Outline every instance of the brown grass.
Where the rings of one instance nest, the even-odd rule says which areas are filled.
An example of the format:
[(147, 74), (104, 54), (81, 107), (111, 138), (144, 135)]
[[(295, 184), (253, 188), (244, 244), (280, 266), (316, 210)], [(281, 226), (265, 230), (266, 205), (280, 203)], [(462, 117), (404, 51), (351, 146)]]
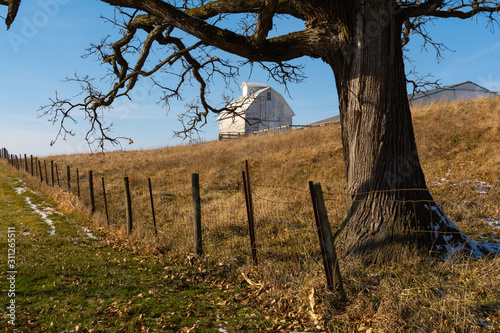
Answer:
[[(81, 179), (82, 200), (75, 199), (75, 171), (78, 167), (83, 178), (93, 169), (98, 209), (94, 222), (111, 238), (125, 242), (123, 177), (128, 175), (131, 184), (135, 229), (127, 244), (143, 252), (154, 252), (185, 259), (192, 250), (191, 229), (190, 173), (199, 173), (201, 181), (204, 246), (208, 261), (214, 264), (220, 261), (231, 264), (261, 284), (257, 285), (255, 298), (282, 318), (313, 329), (314, 321), (334, 332), (370, 331), (375, 332), (456, 332), (496, 331), (500, 329), (500, 258), (443, 262), (421, 257), (389, 267), (364, 267), (354, 262), (340, 261), (349, 300), (346, 304), (339, 304), (325, 288), (307, 185), (309, 180), (322, 183), (332, 228), (337, 229), (344, 213), (345, 177), (339, 125), (332, 125), (277, 134), (245, 138), (227, 142), (214, 142), (152, 150), (58, 156), (51, 157), (65, 172), (59, 171), (63, 189), (66, 183), (65, 168), (68, 164), (72, 169), (72, 195), (61, 189), (41, 185), (42, 190), (51, 192), (60, 209), (67, 211), (88, 212), (82, 203), (89, 204), (87, 179)], [(487, 223), (488, 219), (499, 219), (500, 175), (500, 99), (438, 104), (413, 110), (416, 138), (423, 169), (434, 197), (451, 219), (473, 239), (500, 240), (500, 229), (492, 229)], [(250, 160), (256, 219), (259, 266), (252, 268), (241, 178), (245, 159)], [(153, 235), (147, 178), (152, 179), (159, 233), (158, 238)], [(105, 177), (111, 225), (108, 229), (103, 213), (101, 177)], [(310, 300), (311, 292), (315, 301), (314, 307)], [(31, 180), (33, 187), (40, 182)]]

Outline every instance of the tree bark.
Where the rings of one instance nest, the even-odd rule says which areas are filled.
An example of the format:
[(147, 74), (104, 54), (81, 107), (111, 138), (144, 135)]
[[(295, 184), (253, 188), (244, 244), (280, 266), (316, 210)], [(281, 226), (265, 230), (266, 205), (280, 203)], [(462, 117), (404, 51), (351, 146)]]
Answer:
[(450, 221), (435, 202), (428, 190), (418, 157), (407, 94), (401, 39), (402, 22), (391, 8), (377, 7), (375, 2), (368, 2), (359, 10), (351, 30), (351, 47), (343, 50), (342, 55), (335, 55), (329, 62), (335, 74), (339, 98), (342, 130), (343, 152), (347, 175), (347, 207), (345, 220), (336, 235), (336, 246), (341, 254), (356, 257), (366, 262), (382, 262), (400, 260), (402, 256), (419, 253), (434, 253), (447, 255), (462, 248), (469, 248), (474, 256), (481, 255), (485, 248), (480, 244), (471, 241)]

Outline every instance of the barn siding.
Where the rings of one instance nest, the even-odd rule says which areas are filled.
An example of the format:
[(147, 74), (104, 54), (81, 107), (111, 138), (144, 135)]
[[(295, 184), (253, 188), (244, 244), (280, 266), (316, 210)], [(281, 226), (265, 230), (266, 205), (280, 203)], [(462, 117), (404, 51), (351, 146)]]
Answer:
[(219, 121), (219, 133), (244, 133), (245, 131), (245, 121), (241, 117), (237, 117), (233, 118), (229, 117)]
[[(243, 106), (244, 114), (242, 110), (234, 110), (237, 112), (242, 112), (242, 116), (250, 122), (250, 124), (240, 117), (219, 117), (219, 135), (244, 133), (248, 134), (259, 130), (288, 125), (292, 125), (293, 112), (288, 105), (282, 96), (267, 86), (261, 86), (259, 95), (248, 104)], [(247, 93), (252, 93), (257, 86), (249, 86), (243, 85), (243, 97)], [(271, 93), (271, 100), (267, 99), (267, 93)], [(237, 103), (242, 97), (231, 103)], [(249, 90), (251, 87), (253, 91)]]
[[(245, 129), (246, 134), (255, 131), (292, 124), (292, 112), (282, 97), (271, 90), (266, 90), (261, 93), (248, 109), (246, 113), (246, 118), (252, 125), (247, 123)], [(267, 92), (271, 92), (271, 101), (267, 100)]]

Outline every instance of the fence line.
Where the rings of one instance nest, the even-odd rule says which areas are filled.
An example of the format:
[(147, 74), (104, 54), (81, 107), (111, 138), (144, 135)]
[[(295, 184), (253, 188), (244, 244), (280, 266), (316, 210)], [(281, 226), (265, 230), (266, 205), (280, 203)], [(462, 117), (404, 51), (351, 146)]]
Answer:
[[(250, 261), (255, 264), (280, 267), (281, 275), (277, 274), (276, 280), (291, 280), (320, 270), (324, 250), (318, 246), (319, 224), (314, 210), (317, 205), (311, 203), (312, 189), (251, 183), (248, 163), (240, 178), (225, 182), (215, 182), (198, 178), (198, 194), (193, 196), (194, 180), (191, 184), (188, 179), (175, 179), (157, 180), (145, 177), (144, 182), (124, 177), (124, 187), (108, 182), (105, 188), (105, 177), (101, 175), (103, 196), (101, 201), (94, 196), (93, 171), (89, 169), (88, 174), (82, 173), (76, 168), (76, 187), (71, 185), (71, 166), (66, 166), (66, 176), (63, 171), (60, 177), (66, 177), (67, 188), (61, 186), (56, 162), (57, 182), (61, 188), (78, 197), (92, 211), (105, 212), (108, 226), (125, 226), (128, 237), (137, 231), (147, 236), (147, 231), (153, 230), (155, 238), (165, 240), (170, 247), (186, 249), (186, 237), (194, 238), (194, 252), (199, 253), (221, 253), (223, 247), (236, 262)], [(32, 163), (25, 162), (24, 172), (49, 185), (47, 160), (36, 157)], [(367, 191), (356, 193), (353, 202), (362, 201), (359, 196), (381, 193), (424, 191), (429, 189), (390, 189), (377, 191)], [(20, 170), (18, 155), (11, 155), (3, 147), (0, 151), (0, 157), (13, 167)], [(392, 202), (403, 203), (418, 203), (428, 203), (431, 222), (433, 218), (432, 200), (400, 200), (391, 198)], [(408, 230), (412, 232), (431, 233), (443, 235), (461, 233), (457, 231), (435, 230)], [(322, 190), (325, 205), (337, 204), (338, 200), (326, 197), (336, 194)], [(332, 271), (326, 271), (329, 287), (332, 282)], [(42, 162), (45, 169), (45, 180), (42, 171)], [(52, 187), (55, 180), (52, 170)], [(324, 231), (319, 236), (321, 244)], [(152, 219), (146, 218), (150, 211)], [(80, 179), (89, 181), (80, 183)]]

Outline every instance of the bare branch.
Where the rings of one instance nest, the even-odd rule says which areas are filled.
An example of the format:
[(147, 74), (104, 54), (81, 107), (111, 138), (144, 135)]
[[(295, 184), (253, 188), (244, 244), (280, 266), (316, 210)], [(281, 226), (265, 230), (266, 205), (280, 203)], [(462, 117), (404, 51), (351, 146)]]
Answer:
[[(303, 56), (309, 56), (318, 57), (319, 53), (311, 53), (318, 50), (315, 48), (311, 47), (311, 39), (308, 31), (297, 32), (266, 40), (266, 42), (257, 49), (252, 39), (235, 33), (229, 30), (217, 27), (174, 7), (170, 4), (160, 0), (146, 0), (142, 1), (126, 0), (102, 0), (112, 5), (138, 9), (155, 16), (163, 21), (162, 23), (175, 27), (187, 33), (200, 39), (204, 44), (213, 46), (226, 51), (254, 61), (285, 61), (297, 58)], [(237, 4), (252, 3), (243, 1)]]
[(21, 0), (0, 0), (0, 5), (4, 5), (8, 6), (8, 13), (6, 18), (5, 21), (7, 28), (7, 30), (9, 30), (11, 25), (15, 19), (16, 16), (18, 11)]
[(444, 18), (454, 18), (467, 19), (479, 14), (485, 14), (492, 20), (494, 20), (492, 14), (500, 11), (500, 5), (497, 1), (489, 0), (450, 1), (446, 2), (442, 0), (430, 0), (418, 5), (412, 4), (403, 7), (403, 15), (407, 17), (430, 16)]
[(260, 48), (263, 44), (269, 32), (272, 28), (273, 23), (272, 22), (273, 17), (275, 13), (279, 0), (266, 0), (263, 8), (259, 15), (257, 22), (256, 27), (252, 36), (251, 37), (255, 44), (257, 48)]

